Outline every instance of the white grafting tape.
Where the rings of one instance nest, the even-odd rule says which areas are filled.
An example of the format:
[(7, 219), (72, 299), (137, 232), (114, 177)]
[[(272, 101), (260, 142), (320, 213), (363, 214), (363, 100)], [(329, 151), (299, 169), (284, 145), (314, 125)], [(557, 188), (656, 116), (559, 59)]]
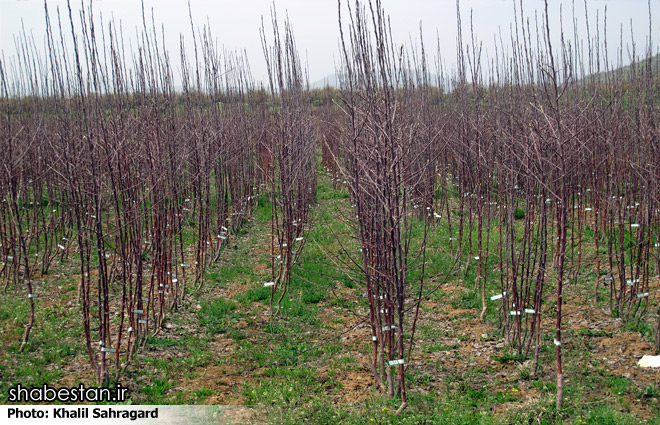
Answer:
[(651, 367), (656, 368), (660, 368), (660, 356), (658, 356), (644, 355), (638, 362), (638, 366), (645, 368)]
[(498, 300), (506, 296), (506, 292), (507, 291), (503, 292), (503, 293), (491, 296), (490, 299), (492, 301)]

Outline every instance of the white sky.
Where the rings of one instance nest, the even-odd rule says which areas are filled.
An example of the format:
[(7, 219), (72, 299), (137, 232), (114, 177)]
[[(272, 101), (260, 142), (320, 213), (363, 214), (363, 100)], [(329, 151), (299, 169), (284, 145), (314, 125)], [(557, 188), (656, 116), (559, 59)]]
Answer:
[[(231, 50), (243, 49), (247, 51), (253, 76), (256, 80), (265, 79), (266, 73), (259, 33), (262, 14), (269, 25), (271, 0), (190, 0), (195, 26), (203, 26), (208, 20), (219, 45)], [(302, 62), (308, 61), (310, 82), (315, 81), (333, 73), (338, 50), (337, 0), (275, 0), (280, 22), (287, 12), (293, 27)], [(410, 35), (417, 39), (420, 20), (424, 29), (424, 40), (432, 64), (437, 51), (436, 34), (438, 30), (443, 59), (451, 69), (455, 65), (457, 28), (455, 0), (382, 0), (383, 6), (391, 18), (395, 43), (407, 43)], [(608, 7), (607, 20), (611, 62), (619, 45), (620, 27), (623, 23), (624, 44), (629, 42), (631, 31), (630, 20), (634, 23), (632, 31), (642, 54), (649, 31), (649, 14), (647, 0), (587, 0), (591, 30), (595, 31), (596, 10), (600, 8), (601, 30), (604, 5)], [(500, 27), (506, 44), (509, 40), (509, 26), (513, 19), (513, 0), (461, 0), (464, 41), (469, 37), (470, 10), (472, 9), (475, 33), (491, 57), (494, 53), (493, 37)], [(43, 0), (0, 0), (0, 49), (6, 57), (15, 55), (13, 36), (19, 32), (22, 21), (27, 32), (32, 32), (39, 46), (45, 34), (45, 24)], [(150, 12), (153, 7), (156, 25), (165, 24), (166, 42), (178, 79), (179, 34), (183, 33), (188, 41), (191, 35), (187, 1), (145, 0), (145, 9)], [(135, 35), (135, 26), (141, 26), (140, 0), (94, 0), (95, 13), (102, 13), (105, 21), (112, 15), (117, 21), (121, 20), (124, 30), (124, 37)], [(565, 31), (572, 39), (571, 0), (550, 0), (551, 29), (556, 37), (559, 32), (559, 6), (563, 5)], [(660, 0), (651, 0), (653, 37), (657, 46), (660, 38)], [(586, 35), (584, 4), (583, 0), (575, 0), (580, 32)], [(533, 17), (535, 9), (542, 10), (543, 0), (523, 0), (526, 15)], [(67, 0), (48, 0), (48, 6), (52, 17), (58, 5), (65, 14)], [(80, 0), (71, 2), (73, 10), (80, 9)], [(625, 64), (629, 61), (627, 52), (623, 54)], [(557, 38), (554, 45), (560, 45)]]

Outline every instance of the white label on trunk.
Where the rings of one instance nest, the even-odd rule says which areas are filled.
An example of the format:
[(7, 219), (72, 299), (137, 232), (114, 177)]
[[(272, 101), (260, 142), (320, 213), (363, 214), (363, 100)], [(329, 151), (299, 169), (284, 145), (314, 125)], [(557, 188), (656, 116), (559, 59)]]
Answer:
[(527, 314), (535, 314), (535, 309), (526, 308), (525, 310), (524, 308), (524, 312)]
[(387, 362), (389, 366), (402, 365), (404, 364), (404, 359), (394, 359)]
[(561, 346), (561, 341), (556, 340), (558, 339), (553, 339), (553, 342), (555, 346)]
[(273, 281), (268, 281), (270, 282), (266, 282), (262, 285), (265, 287), (271, 287), (275, 285), (275, 282)]
[(102, 352), (111, 353), (116, 353), (116, 348), (108, 347), (102, 347), (101, 350)]
[(639, 298), (647, 297), (649, 296), (649, 292), (642, 292), (644, 293), (640, 293), (636, 294), (636, 297)]
[(490, 299), (492, 301), (498, 300), (502, 298), (506, 295), (506, 292), (503, 292), (503, 293), (491, 296)]

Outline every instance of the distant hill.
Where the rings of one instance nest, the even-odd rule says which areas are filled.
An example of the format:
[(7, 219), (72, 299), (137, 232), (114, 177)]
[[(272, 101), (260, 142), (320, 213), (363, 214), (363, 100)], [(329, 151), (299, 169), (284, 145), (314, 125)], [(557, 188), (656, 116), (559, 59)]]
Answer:
[[(602, 79), (608, 76), (617, 77), (621, 76), (624, 80), (628, 80), (635, 73), (645, 72), (646, 67), (650, 64), (652, 71), (657, 74), (660, 70), (660, 53), (650, 58), (645, 58), (641, 59), (633, 65), (631, 64), (606, 72), (597, 73), (592, 76), (598, 77)], [(589, 81), (591, 76), (587, 76), (583, 79)]]
[(339, 87), (339, 79), (336, 73), (327, 76), (321, 79), (314, 82), (310, 83), (310, 89), (321, 89), (327, 86), (335, 88)]

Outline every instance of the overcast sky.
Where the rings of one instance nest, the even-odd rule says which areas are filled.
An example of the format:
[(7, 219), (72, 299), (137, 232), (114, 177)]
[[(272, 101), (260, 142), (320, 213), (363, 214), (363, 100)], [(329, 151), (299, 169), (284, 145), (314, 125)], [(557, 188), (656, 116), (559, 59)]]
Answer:
[[(190, 0), (195, 26), (203, 26), (208, 20), (219, 45), (231, 50), (246, 49), (253, 75), (258, 80), (264, 78), (266, 74), (259, 32), (262, 15), (268, 25), (272, 0)], [(302, 60), (308, 63), (311, 83), (333, 73), (338, 50), (337, 0), (275, 0), (279, 18), (288, 12)], [(407, 43), (410, 35), (416, 38), (419, 32), (419, 23), (423, 24), (426, 50), (435, 57), (437, 49), (436, 36), (437, 31), (443, 58), (449, 68), (455, 67), (457, 26), (455, 0), (381, 0), (386, 12), (390, 15), (395, 43)], [(644, 47), (649, 33), (649, 13), (647, 0), (587, 0), (592, 33), (596, 23), (596, 10), (600, 9), (601, 27), (604, 8), (607, 4), (608, 41), (610, 45), (610, 54), (614, 55), (619, 44), (620, 28), (623, 24), (624, 43), (629, 42), (631, 30), (638, 45)], [(501, 29), (505, 43), (508, 39), (509, 26), (513, 19), (513, 0), (461, 0), (464, 37), (469, 37), (469, 17), (472, 10), (474, 30), (491, 57), (494, 53), (493, 36)], [(43, 0), (0, 0), (0, 48), (6, 57), (15, 54), (13, 36), (19, 32), (22, 23), (39, 43), (43, 40), (45, 24)], [(187, 1), (145, 0), (145, 7), (150, 13), (153, 8), (156, 25), (164, 24), (166, 31), (166, 43), (172, 57), (178, 58), (180, 33), (189, 38), (191, 34)], [(136, 33), (134, 28), (141, 25), (140, 0), (94, 0), (95, 13), (102, 13), (105, 21), (111, 16), (123, 25), (125, 37)], [(572, 35), (572, 1), (550, 0), (551, 29), (558, 35), (560, 5), (563, 5), (564, 24)], [(660, 0), (651, 0), (652, 27), (656, 45), (660, 37)], [(535, 9), (542, 10), (543, 0), (523, 0), (525, 14), (533, 18)], [(585, 23), (584, 0), (575, 0), (581, 34), (586, 34)], [(66, 0), (48, 0), (49, 9), (54, 15), (56, 7), (66, 8)], [(80, 8), (80, 1), (72, 1), (73, 10)], [(624, 61), (628, 63), (628, 54), (624, 53)], [(174, 74), (178, 79), (178, 67)]]

